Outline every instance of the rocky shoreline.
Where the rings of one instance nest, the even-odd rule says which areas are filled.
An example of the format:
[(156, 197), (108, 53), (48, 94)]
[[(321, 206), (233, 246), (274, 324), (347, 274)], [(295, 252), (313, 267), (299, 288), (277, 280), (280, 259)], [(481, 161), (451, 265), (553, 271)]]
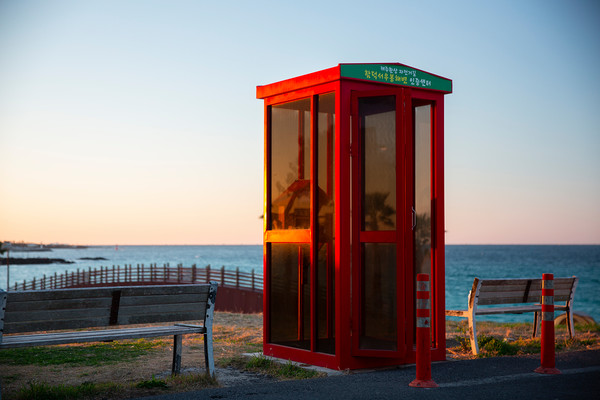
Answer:
[(15, 258), (11, 257), (11, 258), (0, 257), (0, 265), (7, 265), (7, 260), (9, 265), (29, 265), (52, 264), (72, 264), (75, 262), (57, 258)]

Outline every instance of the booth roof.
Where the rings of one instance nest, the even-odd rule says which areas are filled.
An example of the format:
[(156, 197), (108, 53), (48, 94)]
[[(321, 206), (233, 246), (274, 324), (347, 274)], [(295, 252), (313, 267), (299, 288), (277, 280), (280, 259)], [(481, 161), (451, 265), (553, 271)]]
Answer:
[(391, 85), (396, 85), (438, 91), (448, 94), (452, 92), (452, 80), (399, 63), (379, 63), (357, 64), (344, 63), (334, 67), (285, 80), (262, 86), (257, 86), (257, 98), (261, 99), (295, 90), (343, 79), (355, 79)]

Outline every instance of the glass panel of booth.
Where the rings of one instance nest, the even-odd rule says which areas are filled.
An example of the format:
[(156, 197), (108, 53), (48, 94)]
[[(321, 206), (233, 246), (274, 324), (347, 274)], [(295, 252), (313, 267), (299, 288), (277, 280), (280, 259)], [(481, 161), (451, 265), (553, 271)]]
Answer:
[(385, 96), (363, 97), (359, 98), (358, 113), (359, 111), (362, 158), (362, 192), (361, 223), (363, 231), (383, 231), (396, 229), (396, 95)]
[[(269, 342), (277, 344), (331, 354), (335, 354), (335, 295), (334, 291), (335, 255), (335, 93), (326, 93), (270, 106), (269, 115), (269, 133), (268, 176), (269, 205), (266, 238), (269, 248), (268, 264), (270, 280), (270, 295)], [(311, 309), (315, 311), (311, 321)], [(315, 290), (311, 293), (311, 284)]]
[(317, 252), (316, 285), (316, 326), (317, 341), (315, 345), (316, 351), (331, 354), (335, 354), (335, 331), (334, 327), (335, 317), (334, 285), (335, 267), (335, 180), (335, 93), (318, 95), (316, 107), (318, 111), (317, 128), (317, 175), (318, 193), (316, 201), (317, 217), (317, 232), (316, 239), (318, 244)]
[(361, 311), (359, 345), (360, 349), (397, 351), (397, 328), (396, 245), (391, 243), (362, 243), (362, 264)]
[(270, 317), (269, 338), (271, 343), (306, 349), (310, 349), (310, 283), (311, 279), (310, 272), (310, 244), (270, 243)]
[(270, 123), (271, 131), (270, 158), (271, 184), (270, 188), (271, 202), (269, 224), (269, 229), (310, 229), (310, 150), (311, 100), (308, 98), (279, 105), (272, 106)]
[(416, 218), (416, 225), (414, 229), (414, 248), (415, 278), (417, 273), (431, 274), (431, 249), (432, 239), (431, 234), (432, 218), (431, 201), (432, 197), (431, 186), (431, 135), (432, 131), (431, 120), (431, 110), (432, 108), (430, 104), (414, 107), (414, 199)]
[[(429, 274), (432, 289), (433, 289), (435, 280), (432, 274), (432, 246), (433, 242), (432, 231), (433, 222), (432, 215), (432, 164), (433, 104), (429, 102), (416, 101), (413, 105), (413, 121), (414, 129), (413, 133), (414, 159), (414, 211), (416, 215), (416, 224), (413, 231), (413, 246), (415, 298), (416, 305), (416, 277), (418, 273)], [(431, 290), (431, 299), (430, 304), (434, 303), (436, 290)], [(432, 331), (431, 338), (435, 342), (435, 335)], [(432, 322), (431, 326), (433, 331), (436, 322)], [(432, 311), (430, 308), (430, 316)]]

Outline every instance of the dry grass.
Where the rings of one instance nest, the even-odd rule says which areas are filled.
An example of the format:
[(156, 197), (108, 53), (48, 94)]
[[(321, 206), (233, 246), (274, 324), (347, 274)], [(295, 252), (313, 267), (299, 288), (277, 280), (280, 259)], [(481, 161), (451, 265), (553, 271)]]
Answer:
[[(490, 357), (510, 355), (536, 354), (540, 352), (540, 337), (532, 338), (532, 323), (513, 323), (477, 322), (478, 340), (480, 347), (480, 352), (478, 356), (472, 355), (468, 334), (467, 321), (446, 321), (447, 357), (454, 359), (468, 359), (480, 357)], [(576, 325), (575, 337), (570, 339), (565, 325), (559, 326), (555, 329), (556, 347), (556, 352), (595, 349), (600, 349), (600, 325)]]
[[(0, 376), (3, 382), (3, 398), (16, 398), (20, 389), (30, 387), (32, 383), (56, 387), (60, 385), (78, 387), (85, 384), (94, 385), (101, 389), (101, 395), (77, 396), (72, 398), (129, 398), (171, 392), (180, 392), (205, 388), (219, 383), (204, 378), (198, 372), (173, 378), (169, 377), (172, 355), (172, 341), (165, 338), (148, 341), (157, 344), (155, 348), (141, 356), (124, 361), (86, 366), (69, 363), (54, 365), (25, 365), (3, 364), (0, 370)], [(262, 351), (262, 315), (247, 315), (220, 312), (215, 314), (214, 341), (215, 359), (218, 367), (235, 366), (242, 353)], [(501, 324), (485, 322), (478, 322), (479, 336), (493, 338), (495, 344), (506, 343), (516, 348), (516, 354), (529, 354), (539, 348), (539, 338), (531, 339), (531, 324)], [(575, 340), (569, 340), (566, 329), (562, 327), (557, 329), (556, 334), (558, 351), (565, 351), (600, 348), (600, 325), (592, 325), (585, 329), (578, 328)], [(447, 339), (448, 357), (456, 359), (472, 359), (466, 333), (466, 322), (447, 321)], [(203, 342), (200, 337), (189, 335), (184, 338), (182, 369), (204, 366)], [(482, 349), (482, 356), (496, 356), (503, 355), (493, 349)]]
[[(171, 378), (169, 375), (172, 361), (172, 341), (165, 338), (146, 340), (157, 345), (155, 349), (142, 356), (123, 362), (86, 366), (65, 364), (57, 365), (2, 365), (1, 372), (3, 398), (14, 398), (20, 389), (39, 384), (72, 386), (91, 384), (102, 386), (104, 391), (110, 393), (97, 398), (127, 398), (164, 393), (166, 388), (158, 387), (153, 388), (135, 387), (140, 383), (159, 379), (165, 382), (168, 391), (184, 391), (201, 389), (218, 383), (204, 379), (196, 373), (190, 377), (183, 376)], [(239, 314), (216, 312), (213, 336), (215, 359), (218, 366), (232, 357), (247, 352), (258, 352), (262, 347), (262, 314)], [(183, 340), (182, 369), (204, 366), (203, 339), (197, 335), (186, 335)], [(86, 344), (73, 344), (62, 347), (86, 346)]]

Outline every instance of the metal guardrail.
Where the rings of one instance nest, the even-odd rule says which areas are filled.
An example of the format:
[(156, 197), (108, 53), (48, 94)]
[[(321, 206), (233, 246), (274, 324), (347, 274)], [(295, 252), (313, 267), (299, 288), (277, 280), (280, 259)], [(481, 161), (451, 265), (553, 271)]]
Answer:
[(240, 271), (238, 267), (234, 270), (229, 270), (224, 267), (213, 269), (210, 265), (199, 268), (195, 265), (184, 267), (181, 263), (175, 267), (165, 264), (161, 267), (156, 264), (147, 265), (141, 264), (134, 266), (130, 265), (83, 269), (49, 276), (45, 275), (41, 278), (16, 283), (9, 289), (17, 291), (24, 290), (61, 289), (67, 288), (103, 286), (146, 285), (206, 283), (214, 280), (222, 287), (230, 287), (258, 292), (263, 292), (263, 274), (255, 274), (254, 270), (250, 273)]

